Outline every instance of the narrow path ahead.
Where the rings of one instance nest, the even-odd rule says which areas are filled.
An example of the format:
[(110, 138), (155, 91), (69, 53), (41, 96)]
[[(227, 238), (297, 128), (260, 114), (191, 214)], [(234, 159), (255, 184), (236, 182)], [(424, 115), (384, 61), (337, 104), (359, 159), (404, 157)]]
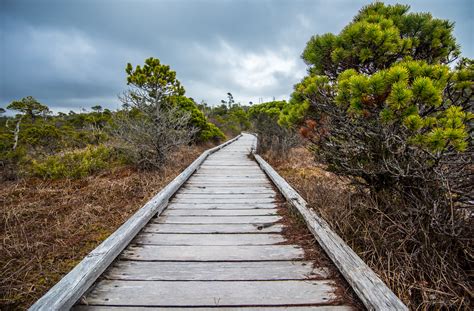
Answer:
[(80, 310), (135, 310), (143, 308), (155, 310), (191, 310), (201, 310), (213, 308), (220, 310), (352, 310), (347, 306), (334, 306), (340, 303), (341, 297), (335, 282), (329, 279), (327, 270), (316, 266), (310, 261), (304, 260), (304, 251), (300, 246), (288, 244), (282, 233), (283, 225), (279, 222), (277, 193), (257, 163), (248, 157), (255, 140), (254, 136), (244, 134), (240, 139), (208, 157), (197, 172), (189, 179), (170, 202), (163, 214), (151, 221), (125, 250), (75, 309)]

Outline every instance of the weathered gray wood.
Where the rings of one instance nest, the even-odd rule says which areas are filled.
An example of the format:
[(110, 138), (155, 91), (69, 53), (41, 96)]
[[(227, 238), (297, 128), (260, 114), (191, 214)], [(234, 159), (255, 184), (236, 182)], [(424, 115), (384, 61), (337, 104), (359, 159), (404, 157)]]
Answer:
[(137, 244), (166, 245), (186, 245), (190, 246), (195, 245), (271, 245), (284, 242), (286, 241), (281, 234), (163, 234), (141, 233), (133, 242)]
[(197, 194), (201, 195), (206, 194), (216, 195), (233, 194), (271, 194), (275, 195), (275, 191), (269, 187), (236, 187), (228, 188), (224, 187), (198, 186), (200, 187), (194, 186), (186, 186), (180, 190), (179, 194)]
[(213, 183), (213, 184), (217, 183), (221, 184), (230, 183), (257, 183), (261, 185), (265, 184), (266, 185), (271, 185), (266, 178), (261, 177), (235, 176), (234, 177), (228, 176), (221, 176), (223, 177), (215, 176), (207, 176), (193, 175), (189, 180), (190, 183), (194, 182), (194, 183), (198, 182), (200, 184)]
[(242, 209), (265, 209), (274, 208), (275, 206), (274, 202), (268, 203), (239, 203), (231, 204), (209, 203), (174, 203), (170, 203), (168, 208), (179, 209), (203, 209), (216, 210), (229, 209), (233, 210)]
[[(203, 171), (220, 172), (224, 171), (235, 172), (241, 172), (239, 171), (246, 172), (256, 172), (260, 172), (259, 166), (254, 163), (250, 162), (240, 162), (230, 165), (216, 165), (211, 162), (206, 162), (201, 166), (200, 170)], [(228, 159), (229, 163), (233, 163), (235, 160)]]
[(241, 193), (179, 193), (174, 196), (174, 198), (179, 199), (217, 199), (221, 200), (236, 199), (245, 199), (249, 200), (260, 199), (268, 199), (268, 198), (272, 199), (276, 197), (276, 193), (253, 193), (249, 194)]
[(195, 181), (190, 179), (186, 184), (186, 187), (202, 186), (207, 187), (217, 187), (221, 188), (238, 187), (259, 187), (272, 188), (272, 184), (267, 180), (263, 180), (263, 179), (259, 181), (247, 180), (242, 181), (226, 179), (226, 183), (224, 184), (220, 181), (216, 181), (212, 179), (210, 180)]
[(209, 155), (214, 152), (237, 140), (239, 136), (217, 147), (207, 150), (170, 183), (131, 217), (118, 229), (89, 254), (73, 269), (31, 307), (30, 310), (57, 310), (70, 308), (83, 294), (144, 226), (155, 214), (159, 214), (164, 209), (170, 198), (189, 178)]
[(222, 307), (229, 306), (247, 306), (261, 305), (268, 306), (281, 305), (318, 304), (332, 304), (338, 297), (335, 293), (337, 288), (332, 281), (304, 281), (300, 280), (282, 281), (236, 281), (232, 282), (220, 281), (195, 281), (191, 282), (183, 281), (170, 282), (162, 281), (119, 281), (101, 280), (98, 287), (86, 297), (86, 303), (94, 305), (123, 305), (146, 306), (200, 306), (204, 307), (218, 306)]
[(377, 275), (337, 234), (332, 231), (328, 223), (321, 218), (312, 210), (307, 207), (307, 202), (264, 160), (260, 156), (255, 155), (256, 160), (285, 197), (299, 212), (304, 219), (307, 225), (319, 243), (338, 268), (364, 304), (370, 310), (408, 310), (401, 300), (387, 287)]
[(238, 209), (234, 210), (230, 209), (194, 209), (190, 208), (180, 209), (168, 208), (161, 214), (164, 216), (211, 216), (268, 216), (277, 215), (277, 209), (271, 209), (273, 208), (265, 209)]
[(167, 233), (281, 233), (283, 226), (280, 224), (269, 223), (269, 224), (221, 224), (150, 224), (143, 229), (144, 232)]
[(201, 169), (206, 170), (256, 170), (254, 169), (260, 170), (260, 168), (255, 163), (249, 162), (238, 162), (234, 160), (229, 159), (227, 163), (232, 163), (232, 165), (228, 164), (227, 165), (223, 164), (221, 164), (211, 161), (206, 161), (201, 167)]
[(253, 172), (252, 173), (248, 173), (242, 172), (243, 173), (235, 172), (228, 172), (230, 173), (224, 172), (198, 172), (196, 173), (195, 173), (194, 177), (199, 178), (199, 177), (204, 178), (209, 180), (220, 179), (218, 178), (225, 179), (234, 179), (232, 180), (239, 179), (247, 179), (247, 180), (251, 179), (255, 180), (256, 179), (264, 179), (266, 175), (262, 174)]
[(240, 198), (236, 199), (228, 198), (223, 198), (210, 197), (206, 198), (173, 198), (172, 203), (177, 203), (196, 204), (200, 203), (213, 204), (239, 204), (246, 203), (250, 204), (259, 203), (273, 203), (277, 201), (273, 198)]
[(147, 261), (251, 261), (274, 260), (294, 260), (303, 259), (304, 253), (301, 247), (293, 245), (263, 245), (237, 246), (233, 245), (219, 246), (166, 246), (144, 245), (136, 246), (132, 245), (123, 251), (120, 257), (121, 259)]
[(201, 175), (220, 176), (225, 176), (229, 175), (234, 176), (248, 175), (253, 176), (265, 176), (260, 172), (262, 171), (255, 168), (236, 168), (232, 169), (228, 168), (220, 168), (208, 169), (200, 168), (198, 172), (195, 174), (199, 174), (197, 176)]
[(172, 224), (251, 224), (272, 223), (281, 220), (281, 216), (216, 216), (210, 217), (202, 216), (204, 217), (196, 216), (163, 216), (152, 222), (154, 223), (163, 224), (163, 223)]
[(109, 280), (130, 280), (167, 281), (220, 281), (243, 280), (251, 281), (274, 280), (326, 279), (330, 276), (327, 269), (314, 267), (314, 263), (307, 261), (266, 261), (244, 262), (159, 262), (137, 261), (117, 261), (103, 276)]
[(161, 307), (156, 307), (112, 306), (90, 306), (80, 305), (74, 307), (74, 311), (127, 311), (135, 310), (140, 311), (207, 311), (211, 310), (228, 311), (301, 311), (353, 311), (354, 308), (347, 306), (284, 306), (260, 307), (224, 307), (215, 306), (217, 307), (193, 308), (169, 307), (159, 308)]

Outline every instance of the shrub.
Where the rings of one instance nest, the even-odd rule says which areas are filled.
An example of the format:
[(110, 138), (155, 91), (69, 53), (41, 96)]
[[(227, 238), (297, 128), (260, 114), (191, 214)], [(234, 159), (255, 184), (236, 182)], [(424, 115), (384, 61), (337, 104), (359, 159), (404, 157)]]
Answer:
[(151, 115), (135, 108), (122, 111), (114, 116), (114, 125), (111, 130), (114, 136), (119, 139), (119, 144), (118, 148), (124, 152), (131, 163), (142, 169), (159, 169), (169, 160), (172, 153), (181, 146), (190, 144), (198, 131), (196, 128), (189, 126), (190, 118), (190, 114), (179, 109), (179, 107), (173, 106), (169, 108), (160, 107)]
[(290, 128), (280, 126), (278, 123), (278, 119), (282, 111), (287, 105), (286, 101), (273, 101), (252, 106), (249, 110), (249, 118), (252, 122), (253, 130), (257, 133), (258, 137), (257, 152), (262, 153), (270, 152), (274, 156), (283, 159), (287, 157), (290, 149), (300, 144), (301, 142), (298, 135)]
[(204, 114), (198, 107), (196, 103), (190, 98), (183, 96), (177, 96), (172, 98), (173, 104), (177, 106), (184, 112), (189, 114), (189, 127), (197, 129), (197, 133), (195, 135), (194, 140), (199, 143), (210, 141), (214, 141), (217, 142), (225, 138), (225, 136), (221, 130), (213, 124), (208, 121), (207, 120)]
[(59, 155), (48, 156), (40, 160), (33, 159), (28, 170), (31, 175), (47, 179), (70, 178), (78, 178), (87, 176), (107, 168), (111, 167), (114, 156), (114, 152), (111, 148), (101, 145), (96, 147), (90, 146), (82, 150), (69, 151)]
[[(296, 86), (290, 102), (292, 106), (283, 111), (280, 123), (302, 125), (301, 132), (309, 141), (314, 157), (338, 174), (348, 176), (376, 201), (381, 215), (390, 215), (395, 211), (404, 217), (390, 217), (390, 221), (403, 228), (409, 228), (403, 250), (423, 268), (442, 267), (441, 279), (429, 279), (430, 285), (442, 290), (455, 291), (459, 295), (468, 295), (462, 286), (452, 286), (452, 279), (444, 287), (439, 285), (452, 277), (449, 272), (463, 279), (467, 278), (467, 268), (472, 260), (471, 227), (468, 208), (472, 207), (474, 178), (472, 171), (472, 154), (474, 66), (471, 60), (461, 59), (453, 70), (447, 65), (460, 54), (452, 34), (453, 23), (432, 18), (430, 14), (408, 14), (408, 6), (387, 6), (378, 2), (364, 8), (339, 35), (328, 34), (312, 37), (302, 55), (309, 66), (309, 74)], [(443, 249), (453, 257), (449, 260), (426, 248)], [(442, 301), (441, 305), (450, 307), (450, 301)]]

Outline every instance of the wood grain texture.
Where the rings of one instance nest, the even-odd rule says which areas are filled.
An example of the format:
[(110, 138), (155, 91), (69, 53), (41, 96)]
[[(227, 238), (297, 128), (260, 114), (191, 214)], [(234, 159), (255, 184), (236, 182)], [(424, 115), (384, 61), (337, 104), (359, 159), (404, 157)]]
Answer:
[(213, 204), (241, 204), (264, 203), (275, 203), (276, 199), (272, 197), (262, 198), (256, 198), (252, 197), (244, 198), (220, 198), (216, 197), (194, 198), (183, 198), (177, 197), (179, 198), (174, 198), (170, 201), (173, 203), (200, 204), (198, 203)]
[(212, 217), (200, 216), (181, 216), (163, 216), (152, 222), (153, 223), (164, 224), (162, 223), (173, 224), (252, 224), (273, 223), (281, 220), (281, 216), (216, 216)]
[(244, 280), (251, 281), (274, 280), (304, 280), (309, 278), (326, 279), (330, 276), (327, 269), (315, 267), (312, 262), (304, 261), (295, 261), (235, 262), (163, 262), (117, 261), (107, 272), (104, 277), (109, 280), (146, 280), (151, 281), (155, 280), (160, 281), (221, 281)]
[(182, 234), (164, 234), (142, 233), (132, 242), (138, 244), (169, 245), (186, 245), (190, 246), (195, 245), (271, 245), (284, 242), (286, 241), (281, 234)]
[(272, 216), (277, 215), (277, 209), (272, 208), (260, 209), (208, 209), (186, 208), (182, 209), (172, 208), (168, 208), (161, 214), (164, 216), (209, 216), (207, 217), (216, 216)]
[(208, 307), (245, 306), (265, 305), (263, 306), (310, 304), (327, 304), (337, 299), (335, 292), (337, 288), (332, 281), (261, 281), (257, 282), (247, 281), (236, 281), (232, 282), (218, 281), (195, 281), (189, 282), (175, 281), (171, 282), (161, 281), (132, 281), (104, 280), (99, 282), (97, 288), (87, 296), (85, 303), (95, 305), (126, 305), (133, 301), (135, 306), (197, 306)]
[(269, 192), (264, 193), (208, 193), (179, 193), (174, 196), (175, 199), (214, 199), (218, 200), (237, 199), (257, 200), (264, 199), (275, 199), (275, 193)]
[(263, 170), (275, 184), (286, 199), (297, 209), (304, 219), (307, 225), (321, 246), (338, 268), (364, 304), (370, 310), (408, 310), (401, 300), (387, 287), (373, 270), (368, 267), (362, 259), (335, 233), (331, 229), (328, 223), (321, 218), (312, 210), (307, 207), (307, 203), (270, 165), (259, 156), (255, 154), (255, 158)]
[(137, 307), (133, 306), (129, 307), (125, 306), (88, 306), (78, 305), (80, 306), (75, 306), (73, 310), (78, 311), (82, 311), (86, 310), (93, 311), (141, 311), (206, 311), (210, 310), (229, 311), (353, 311), (354, 308), (347, 306), (284, 306), (260, 307), (219, 307), (221, 306), (200, 308), (201, 307), (193, 308), (169, 307), (160, 308), (162, 307)]
[(228, 311), (353, 311), (354, 309), (349, 306), (283, 306), (261, 307), (223, 307), (217, 306), (213, 307), (209, 306), (204, 308), (196, 307), (198, 308), (165, 307), (157, 307), (115, 306), (88, 306), (78, 305), (80, 306), (75, 306), (73, 310), (78, 311), (82, 311), (86, 310), (91, 311), (139, 311), (207, 311), (211, 310)]
[(198, 234), (203, 233), (211, 233), (215, 234), (226, 233), (231, 233), (235, 234), (244, 233), (281, 233), (283, 228), (281, 224), (270, 223), (268, 224), (150, 224), (143, 229), (143, 232), (156, 233), (194, 233)]
[(149, 245), (131, 245), (122, 252), (119, 259), (143, 261), (260, 261), (283, 260), (299, 260), (304, 258), (304, 252), (300, 247), (292, 245), (241, 245), (209, 246), (199, 245), (185, 246), (167, 245), (163, 246)]
[(231, 204), (227, 203), (228, 204), (212, 203), (180, 203), (176, 202), (176, 203), (171, 202), (168, 208), (177, 209), (197, 209), (220, 210), (225, 210), (229, 209), (233, 210), (244, 209), (264, 209), (275, 208), (274, 202), (266, 203), (235, 203)]

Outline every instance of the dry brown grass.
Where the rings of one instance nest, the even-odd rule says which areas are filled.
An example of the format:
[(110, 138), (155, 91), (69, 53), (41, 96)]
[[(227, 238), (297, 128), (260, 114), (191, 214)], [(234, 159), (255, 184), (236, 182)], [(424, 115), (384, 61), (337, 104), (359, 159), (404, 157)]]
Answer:
[[(468, 256), (453, 253), (460, 247), (446, 248), (437, 245), (442, 242), (433, 237), (419, 237), (426, 232), (417, 222), (410, 222), (410, 215), (404, 215), (402, 206), (384, 206), (382, 202), (378, 202), (363, 189), (351, 186), (350, 181), (327, 172), (324, 167), (315, 164), (309, 151), (303, 148), (292, 150), (288, 160), (282, 161), (268, 155), (266, 157), (279, 173), (286, 179), (331, 226), (362, 258), (383, 280), (412, 310), (470, 310), (473, 290), (472, 275), (472, 266), (463, 259)], [(467, 242), (465, 252), (472, 252)]]
[(202, 152), (204, 148), (186, 148), (175, 154), (173, 163), (169, 163), (162, 171), (138, 171), (131, 168), (120, 168), (78, 180), (67, 180), (45, 181), (37, 179), (26, 179), (14, 182), (7, 182), (0, 184), (0, 234), (1, 238), (0, 253), (0, 310), (25, 309), (42, 295), (85, 256), (114, 231), (149, 199), (183, 170)]

